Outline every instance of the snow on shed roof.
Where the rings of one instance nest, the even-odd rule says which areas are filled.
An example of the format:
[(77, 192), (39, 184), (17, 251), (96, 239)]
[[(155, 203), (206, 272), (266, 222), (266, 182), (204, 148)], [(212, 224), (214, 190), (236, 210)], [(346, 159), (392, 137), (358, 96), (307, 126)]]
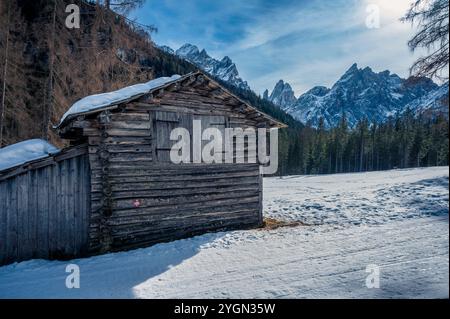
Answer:
[(57, 153), (61, 150), (46, 141), (41, 139), (30, 139), (14, 144), (5, 147), (0, 149), (0, 171), (8, 169), (23, 164), (27, 162), (44, 158)]
[(57, 127), (58, 127), (67, 119), (74, 116), (79, 115), (124, 102), (130, 99), (147, 93), (154, 89), (176, 80), (177, 80), (182, 76), (178, 75), (174, 75), (170, 77), (162, 77), (143, 83), (130, 86), (114, 91), (106, 93), (97, 94), (85, 97), (73, 104), (69, 109), (62, 117)]
[(163, 77), (155, 79), (149, 82), (126, 87), (112, 92), (93, 95), (84, 98), (75, 103), (62, 117), (59, 123), (55, 128), (60, 129), (67, 124), (70, 120), (79, 115), (97, 113), (107, 109), (117, 108), (119, 104), (128, 102), (137, 99), (145, 94), (150, 93), (184, 80), (189, 77), (201, 76), (206, 77), (207, 81), (213, 83), (229, 95), (244, 105), (253, 112), (259, 114), (257, 115), (269, 122), (271, 127), (276, 127), (280, 128), (287, 127), (287, 125), (275, 119), (229, 91), (202, 71), (197, 71), (183, 76), (178, 75), (174, 75), (170, 77)]

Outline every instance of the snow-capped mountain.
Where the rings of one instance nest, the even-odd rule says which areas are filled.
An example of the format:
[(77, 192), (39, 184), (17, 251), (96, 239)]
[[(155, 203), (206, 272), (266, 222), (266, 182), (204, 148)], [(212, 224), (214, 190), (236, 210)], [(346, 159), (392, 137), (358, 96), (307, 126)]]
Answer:
[(279, 80), (276, 85), (269, 97), (268, 90), (266, 90), (263, 95), (263, 98), (270, 101), (276, 105), (280, 106), (282, 108), (287, 108), (295, 103), (297, 100), (294, 94), (294, 92), (290, 84), (286, 83), (282, 80)]
[(246, 81), (241, 79), (236, 66), (230, 58), (226, 56), (221, 60), (217, 60), (208, 55), (205, 49), (201, 50), (201, 52), (197, 46), (187, 43), (175, 51), (167, 46), (159, 46), (160, 49), (170, 54), (174, 54), (189, 61), (205, 71), (218, 78), (238, 88), (246, 90), (251, 90)]
[[(263, 99), (270, 101), (301, 122), (317, 127), (322, 117), (327, 128), (337, 126), (344, 113), (350, 127), (354, 127), (358, 121), (364, 118), (372, 122), (383, 122), (389, 117), (404, 113), (407, 109), (411, 109), (415, 114), (425, 113), (430, 114), (443, 113), (448, 116), (448, 82), (440, 87), (428, 78), (403, 79), (387, 70), (382, 72), (376, 73), (369, 67), (362, 69), (355, 62), (331, 88), (317, 86), (303, 94), (297, 99), (291, 85), (283, 80), (279, 80), (270, 94), (267, 89), (263, 94)], [(204, 49), (200, 51), (197, 46), (190, 44), (185, 44), (176, 51), (167, 46), (158, 46), (161, 50), (178, 56), (189, 61), (210, 74), (240, 89), (251, 90), (246, 81), (239, 77), (239, 73), (236, 66), (227, 55), (221, 60), (213, 59)]]
[(171, 48), (169, 46), (163, 45), (162, 46), (158, 46), (158, 48), (167, 53), (174, 55), (175, 53), (175, 51)]
[[(313, 88), (302, 95), (293, 103), (278, 102), (281, 108), (302, 122), (317, 126), (322, 117), (326, 127), (332, 127), (337, 125), (343, 114), (347, 117), (349, 125), (353, 127), (361, 119), (365, 118), (370, 121), (381, 122), (392, 116), (403, 112), (408, 106), (418, 112), (422, 108), (431, 108), (424, 105), (425, 101), (430, 105), (434, 105), (430, 100), (437, 96), (445, 95), (445, 89), (440, 87), (431, 80), (427, 78), (414, 79), (414, 81), (402, 79), (398, 75), (385, 71), (378, 73), (373, 72), (371, 68), (367, 67), (363, 69), (358, 68), (357, 64), (353, 64), (337, 82), (330, 88), (319, 86)], [(268, 99), (276, 103), (272, 96), (278, 97), (274, 90)]]
[(406, 105), (403, 112), (409, 109), (410, 110), (417, 114), (433, 115), (438, 113), (443, 114), (448, 118), (449, 114), (449, 110), (448, 106), (449, 100), (449, 83), (447, 82), (434, 90), (425, 95), (420, 98), (414, 100)]

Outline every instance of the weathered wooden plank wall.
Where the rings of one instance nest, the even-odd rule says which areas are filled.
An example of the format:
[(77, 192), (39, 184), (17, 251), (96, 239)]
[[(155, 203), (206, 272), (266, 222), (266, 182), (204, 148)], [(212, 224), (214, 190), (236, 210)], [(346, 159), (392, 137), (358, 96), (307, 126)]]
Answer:
[(119, 168), (110, 170), (110, 180), (112, 189), (113, 205), (113, 213), (107, 222), (111, 230), (113, 250), (127, 248), (131, 248), (184, 237), (204, 232), (221, 229), (255, 227), (261, 225), (263, 219), (260, 213), (259, 170), (257, 164), (223, 164), (201, 165), (190, 164), (182, 165), (162, 165), (154, 164), (146, 166), (123, 166)]
[[(88, 137), (91, 172), (91, 215), (89, 233), (89, 253), (98, 253), (114, 250), (128, 249), (189, 236), (194, 234), (221, 229), (254, 227), (262, 224), (259, 165), (255, 164), (171, 164), (169, 160), (169, 150), (173, 143), (169, 138), (170, 131), (175, 127), (184, 127), (191, 131), (193, 119), (200, 119), (204, 127), (217, 127), (223, 130), (226, 126), (233, 127), (256, 127), (256, 122), (249, 120), (230, 105), (225, 105), (219, 100), (188, 92), (181, 93), (169, 92), (158, 100), (129, 103), (119, 112), (108, 112), (75, 125), (83, 128), (83, 134)], [(237, 148), (246, 148), (246, 145), (236, 145)]]
[(90, 172), (88, 155), (84, 154), (73, 157), (48, 160), (42, 160), (50, 163), (42, 167), (39, 162), (35, 163), (38, 168), (30, 169), (13, 176), (0, 180), (0, 265), (33, 258), (67, 258), (83, 255), (87, 252), (88, 231), (90, 208)]

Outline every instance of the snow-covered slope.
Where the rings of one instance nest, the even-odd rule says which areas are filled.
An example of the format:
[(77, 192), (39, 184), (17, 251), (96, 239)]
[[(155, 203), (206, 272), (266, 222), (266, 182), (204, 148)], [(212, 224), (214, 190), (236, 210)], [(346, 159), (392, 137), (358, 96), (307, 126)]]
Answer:
[(272, 94), (268, 99), (274, 102), (291, 115), (302, 122), (317, 126), (322, 117), (327, 128), (337, 126), (344, 113), (350, 126), (354, 127), (359, 120), (365, 118), (372, 122), (382, 122), (391, 116), (403, 113), (408, 106), (420, 113), (423, 109), (437, 111), (437, 97), (441, 100), (444, 95), (448, 96), (448, 85), (440, 87), (431, 80), (426, 78), (415, 79), (414, 81), (402, 79), (398, 75), (385, 71), (376, 73), (368, 67), (362, 69), (358, 68), (357, 64), (353, 64), (337, 82), (330, 88), (319, 86), (313, 88), (299, 97), (297, 101), (286, 102), (286, 100), (278, 100), (271, 97), (279, 90), (274, 90)]
[(449, 111), (449, 104), (448, 106), (449, 98), (449, 83), (447, 82), (429, 93), (407, 104), (402, 111), (411, 110), (417, 114), (427, 114), (431, 115), (438, 114), (445, 114), (448, 119)]
[(175, 51), (171, 48), (169, 46), (163, 45), (161, 46), (157, 46), (158, 48), (167, 53), (174, 55), (175, 53)]
[(217, 60), (208, 55), (205, 49), (201, 50), (201, 52), (197, 46), (187, 43), (175, 51), (167, 46), (159, 46), (160, 49), (170, 54), (174, 54), (189, 61), (210, 74), (238, 88), (245, 90), (251, 90), (246, 81), (242, 80), (240, 77), (236, 66), (230, 58), (226, 56), (221, 60)]
[[(68, 261), (50, 261), (36, 260), (0, 267), (0, 298), (119, 298), (397, 298), (449, 298), (448, 166), (433, 168), (318, 176), (293, 176), (282, 179), (270, 178), (264, 180), (264, 213), (266, 217), (274, 217), (285, 220), (297, 220), (309, 225), (271, 230), (255, 230), (214, 233), (137, 250)], [(77, 264), (80, 269), (80, 289), (67, 289), (65, 285), (67, 264)], [(380, 273), (380, 287), (371, 289), (366, 286), (367, 270), (368, 265), (378, 265)]]

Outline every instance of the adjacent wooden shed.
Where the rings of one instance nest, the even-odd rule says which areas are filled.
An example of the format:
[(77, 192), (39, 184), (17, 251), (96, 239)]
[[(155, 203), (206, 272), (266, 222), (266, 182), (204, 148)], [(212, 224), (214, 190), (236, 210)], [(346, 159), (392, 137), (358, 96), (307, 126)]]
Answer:
[[(262, 181), (258, 164), (243, 163), (221, 164), (189, 163), (175, 164), (170, 161), (170, 148), (174, 142), (169, 139), (171, 130), (176, 127), (184, 127), (191, 133), (193, 120), (201, 120), (202, 127), (231, 128), (280, 128), (284, 125), (241, 100), (203, 73), (198, 72), (180, 77), (162, 78), (109, 93), (91, 96), (76, 102), (63, 117), (56, 128), (63, 139), (70, 140), (71, 147), (51, 156), (0, 171), (0, 264), (32, 258), (67, 258), (135, 248), (216, 230), (259, 227), (262, 223)], [(246, 143), (234, 147), (248, 148)]]

